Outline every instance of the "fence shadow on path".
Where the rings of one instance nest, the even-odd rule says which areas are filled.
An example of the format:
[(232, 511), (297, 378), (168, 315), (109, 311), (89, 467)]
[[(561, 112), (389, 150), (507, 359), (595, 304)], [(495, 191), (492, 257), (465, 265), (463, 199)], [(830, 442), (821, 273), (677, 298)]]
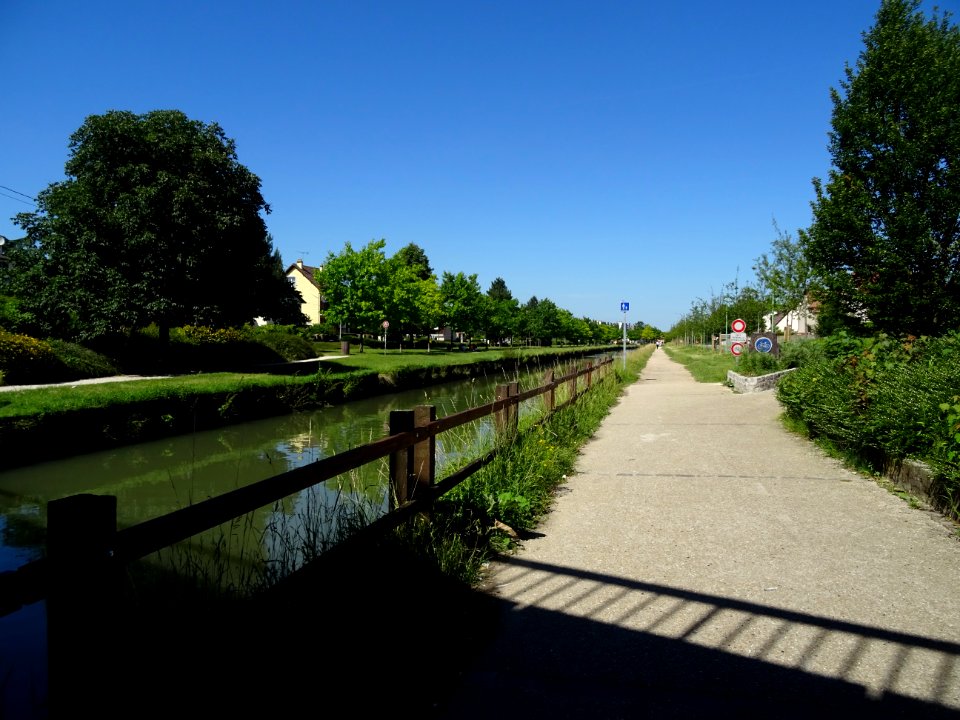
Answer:
[[(506, 557), (498, 581), (521, 586), (526, 605), (501, 600), (498, 634), (458, 691), (438, 709), (436, 717), (461, 719), (499, 717), (529, 720), (571, 718), (810, 718), (815, 717), (960, 718), (960, 644), (725, 597)], [(910, 694), (897, 689), (908, 675)], [(925, 688), (914, 687), (920, 677)]]

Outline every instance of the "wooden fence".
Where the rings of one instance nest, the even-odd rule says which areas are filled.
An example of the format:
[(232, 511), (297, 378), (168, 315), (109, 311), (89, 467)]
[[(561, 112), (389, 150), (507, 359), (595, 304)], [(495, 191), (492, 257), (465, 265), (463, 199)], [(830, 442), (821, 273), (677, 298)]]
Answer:
[[(437, 419), (433, 405), (391, 412), (387, 437), (337, 454), (124, 529), (116, 529), (117, 501), (114, 496), (82, 494), (51, 501), (47, 507), (47, 556), (0, 575), (0, 618), (27, 604), (48, 599), (48, 632), (53, 632), (63, 616), (63, 625), (96, 612), (96, 607), (110, 596), (119, 568), (313, 486), (377, 460), (389, 456), (391, 511), (371, 523), (366, 532), (377, 532), (396, 526), (493, 460), (504, 440), (517, 431), (520, 403), (542, 396), (545, 416), (573, 402), (612, 368), (612, 356), (573, 369), (558, 377), (553, 370), (547, 371), (542, 385), (521, 393), (516, 382), (496, 386), (495, 401)], [(436, 439), (439, 434), (491, 415), (498, 440), (494, 449), (436, 483)], [(568, 390), (564, 403), (556, 404), (557, 389), (565, 386)]]
[[(121, 599), (124, 569), (133, 562), (368, 463), (389, 457), (391, 503), (389, 511), (319, 558), (332, 556), (355, 538), (385, 531), (398, 525), (493, 460), (499, 450), (518, 431), (520, 404), (542, 396), (544, 413), (539, 422), (562, 407), (572, 403), (613, 367), (612, 356), (598, 361), (586, 361), (581, 368), (571, 366), (559, 377), (550, 369), (539, 387), (520, 392), (517, 382), (497, 386), (495, 401), (438, 419), (433, 405), (390, 412), (389, 436), (124, 529), (117, 529), (117, 500), (114, 496), (83, 494), (50, 501), (47, 506), (47, 556), (0, 576), (0, 616), (10, 614), (24, 605), (46, 599), (49, 703), (51, 713), (67, 715), (77, 708), (98, 708), (104, 686), (122, 660), (113, 650)], [(492, 415), (495, 438), (493, 449), (436, 483), (436, 437), (442, 433)], [(291, 572), (265, 591), (277, 590), (319, 564), (315, 562)], [(567, 388), (562, 404), (557, 404), (557, 389)]]

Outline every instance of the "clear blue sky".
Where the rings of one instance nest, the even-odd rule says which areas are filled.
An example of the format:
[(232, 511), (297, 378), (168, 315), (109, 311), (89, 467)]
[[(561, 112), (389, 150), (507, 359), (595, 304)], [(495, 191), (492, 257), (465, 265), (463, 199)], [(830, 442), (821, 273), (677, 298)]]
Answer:
[[(179, 109), (193, 119), (218, 123), (237, 144), (238, 160), (261, 178), (263, 194), (273, 211), (264, 218), (285, 263), (321, 264), (328, 252), (385, 238), (388, 255), (413, 242), (425, 250), (435, 271), (475, 273), (484, 292), (498, 275), (520, 301), (548, 298), (578, 316), (618, 322), (621, 301), (631, 302), (627, 319), (669, 329), (697, 298), (719, 294), (725, 283), (752, 281), (752, 264), (775, 238), (774, 223), (791, 234), (810, 223), (811, 179), (828, 174), (829, 93), (862, 50), (862, 33), (872, 25), (880, 0), (653, 2), (646, 0), (317, 0), (287, 1), (0, 0), (0, 60), (3, 70), (0, 151), (0, 235), (21, 237), (11, 217), (33, 207), (24, 198), (63, 178), (69, 137), (88, 116), (114, 110)], [(959, 0), (937, 2), (957, 20)]]

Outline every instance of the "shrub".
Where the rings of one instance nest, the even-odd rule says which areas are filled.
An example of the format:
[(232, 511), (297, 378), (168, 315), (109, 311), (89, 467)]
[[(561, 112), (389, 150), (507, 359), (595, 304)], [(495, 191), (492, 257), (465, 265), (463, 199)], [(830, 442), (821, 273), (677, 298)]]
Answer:
[(794, 372), (782, 378), (778, 386), (778, 397), (790, 417), (801, 422), (813, 437), (824, 438), (875, 470), (880, 470), (885, 462), (912, 459), (928, 462), (937, 472), (936, 500), (956, 516), (960, 497), (960, 428), (957, 419), (960, 415), (960, 333), (954, 332), (938, 338), (895, 338), (885, 335), (861, 338), (841, 334), (825, 339), (820, 356), (803, 364)]
[(56, 376), (61, 368), (53, 349), (49, 343), (26, 335), (15, 334), (0, 330), (0, 369), (3, 373), (4, 384), (25, 384), (55, 381), (48, 379)]
[(301, 335), (290, 329), (282, 326), (266, 326), (258, 328), (252, 332), (252, 339), (268, 348), (286, 361), (293, 361), (304, 360), (316, 357), (317, 353), (312, 342)]
[(119, 374), (115, 365), (105, 356), (93, 350), (74, 343), (52, 339), (48, 342), (64, 369), (64, 380), (113, 376)]
[(777, 387), (777, 396), (788, 416), (804, 425), (811, 436), (827, 438), (855, 450), (860, 448), (861, 425), (857, 418), (856, 410), (858, 399), (854, 386), (841, 367), (837, 366), (836, 361), (824, 359), (806, 364), (780, 378)]
[(249, 333), (243, 329), (229, 328), (216, 329), (203, 326), (192, 326), (188, 325), (174, 330), (171, 334), (171, 340), (183, 341), (199, 345), (239, 343), (249, 338)]
[(824, 357), (823, 341), (816, 339), (801, 339), (784, 342), (779, 344), (781, 369), (796, 368), (808, 363), (814, 362)]
[(781, 366), (780, 362), (776, 356), (762, 352), (753, 351), (743, 354), (740, 358), (736, 370), (740, 374), (750, 376), (755, 376), (767, 374), (780, 370)]

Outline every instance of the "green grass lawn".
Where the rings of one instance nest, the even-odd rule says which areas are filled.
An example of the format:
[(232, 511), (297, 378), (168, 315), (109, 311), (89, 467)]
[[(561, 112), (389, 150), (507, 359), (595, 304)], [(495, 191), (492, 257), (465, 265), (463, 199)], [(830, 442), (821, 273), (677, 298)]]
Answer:
[[(300, 386), (311, 383), (316, 376), (312, 374), (290, 375), (263, 373), (238, 373), (225, 372), (182, 375), (172, 377), (97, 384), (65, 384), (61, 386), (14, 391), (0, 392), (0, 417), (23, 417), (145, 402), (166, 398), (182, 398), (194, 395), (208, 395), (258, 387)], [(367, 345), (362, 353), (352, 347), (350, 356), (320, 360), (319, 372), (333, 379), (367, 372), (390, 374), (403, 369), (467, 365), (475, 363), (557, 355), (570, 352), (571, 348), (525, 348), (476, 351), (420, 350), (382, 350)]]
[(720, 352), (700, 346), (681, 346), (665, 345), (664, 349), (671, 358), (684, 365), (698, 382), (717, 383), (726, 383), (728, 370), (737, 370), (737, 358), (729, 352)]
[[(440, 349), (388, 349), (378, 348), (374, 345), (366, 345), (362, 353), (353, 345), (348, 356), (322, 359), (321, 366), (333, 370), (339, 368), (345, 370), (376, 370), (380, 372), (386, 372), (405, 367), (434, 367), (471, 364), (479, 362), (500, 361), (542, 356), (546, 357), (568, 353), (574, 348), (567, 347), (544, 347), (500, 348), (484, 350), (467, 351)], [(596, 347), (596, 353), (608, 350), (608, 346)]]

